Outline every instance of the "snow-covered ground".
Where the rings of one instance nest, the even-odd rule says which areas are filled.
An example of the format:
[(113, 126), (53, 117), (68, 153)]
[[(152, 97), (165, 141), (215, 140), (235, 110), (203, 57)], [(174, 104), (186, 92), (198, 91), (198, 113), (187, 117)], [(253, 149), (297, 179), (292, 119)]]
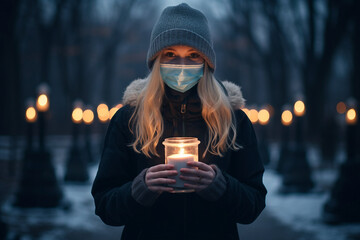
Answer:
[[(91, 182), (84, 184), (64, 184), (62, 187), (65, 198), (65, 202), (69, 203), (69, 209), (61, 207), (54, 209), (19, 209), (11, 206), (11, 199), (3, 207), (3, 219), (9, 224), (10, 232), (7, 239), (11, 239), (32, 240), (32, 239), (45, 240), (80, 239), (72, 236), (74, 231), (78, 232), (79, 237), (89, 235), (93, 238), (84, 237), (87, 239), (111, 239), (104, 236), (108, 234), (114, 236), (114, 239), (118, 239), (123, 228), (114, 228), (106, 226), (100, 220), (94, 213), (94, 206), (93, 199), (91, 195)], [(90, 169), (91, 180), (94, 178), (97, 169), (95, 166)]]
[[(278, 194), (282, 183), (281, 177), (274, 171), (270, 169), (266, 169), (264, 176), (264, 183), (268, 190), (267, 201), (267, 209), (270, 213), (284, 224), (297, 231), (312, 232), (316, 238), (310, 240), (345, 240), (360, 239), (360, 223), (355, 224), (329, 225), (325, 224), (322, 219), (322, 212), (324, 204), (328, 200), (331, 188), (336, 179), (338, 174), (337, 170), (330, 168), (321, 168), (320, 151), (316, 146), (307, 146), (307, 155), (308, 161), (313, 170), (312, 177), (315, 183), (315, 187), (313, 192), (306, 194)], [(334, 165), (338, 165), (344, 161), (346, 153), (340, 149), (336, 153)], [(279, 151), (279, 144), (272, 144), (270, 147), (270, 154), (272, 159), (278, 159)], [(356, 239), (351, 237), (356, 235)]]
[(269, 192), (267, 198), (267, 208), (271, 213), (274, 216), (282, 222), (295, 230), (300, 231), (312, 232), (316, 238), (311, 240), (340, 240), (353, 239), (349, 237), (357, 234), (359, 237), (360, 231), (360, 223), (356, 224), (352, 224), (336, 225), (336, 226), (324, 224), (321, 217), (323, 206), (329, 196), (328, 192), (324, 193), (295, 194), (287, 195), (282, 195), (278, 193), (281, 183), (281, 178), (271, 170), (267, 170), (264, 176), (264, 182)]
[[(32, 209), (20, 209), (12, 206), (13, 198), (9, 198), (2, 207), (0, 217), (8, 224), (9, 232), (6, 240), (11, 240), (15, 239), (20, 240), (47, 240), (80, 239), (82, 238), (90, 240), (94, 239), (119, 239), (123, 227), (117, 228), (106, 226), (94, 213), (95, 208), (91, 194), (91, 185), (97, 170), (97, 166), (95, 165), (89, 167), (90, 180), (86, 183), (82, 184), (66, 183), (62, 180), (65, 173), (66, 162), (71, 142), (71, 136), (53, 136), (48, 138), (47, 144), (52, 156), (52, 161), (55, 165), (56, 173), (64, 195), (64, 205), (54, 209), (42, 209), (38, 208)], [(92, 137), (93, 146), (97, 146), (101, 139), (98, 135)], [(8, 138), (0, 137), (0, 141), (3, 142), (2, 147), (7, 145)], [(100, 147), (94, 147), (93, 150), (94, 155), (99, 156)], [(6, 149), (3, 152), (3, 156), (7, 156), (10, 150)], [(24, 146), (24, 139), (20, 139), (19, 146)], [(20, 149), (17, 154), (21, 156), (22, 152)]]

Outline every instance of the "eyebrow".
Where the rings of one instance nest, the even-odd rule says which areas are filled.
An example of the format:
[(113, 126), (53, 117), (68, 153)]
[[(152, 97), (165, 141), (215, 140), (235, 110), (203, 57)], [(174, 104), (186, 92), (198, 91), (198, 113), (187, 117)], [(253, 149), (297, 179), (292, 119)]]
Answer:
[[(186, 52), (192, 52), (193, 51), (198, 52), (196, 49), (192, 48), (191, 48)], [(169, 50), (174, 51), (176, 50), (170, 47), (165, 49), (164, 50), (164, 51)]]

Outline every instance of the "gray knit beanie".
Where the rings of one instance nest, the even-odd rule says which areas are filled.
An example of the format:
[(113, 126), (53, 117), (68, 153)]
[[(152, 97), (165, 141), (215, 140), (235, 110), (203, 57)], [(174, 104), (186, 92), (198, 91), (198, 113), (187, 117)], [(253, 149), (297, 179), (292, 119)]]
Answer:
[(198, 50), (204, 58), (213, 72), (215, 68), (215, 62), (216, 60), (207, 20), (203, 13), (191, 7), (185, 3), (182, 4), (165, 8), (157, 22), (154, 26), (151, 34), (150, 45), (147, 56), (147, 64), (151, 70), (155, 59), (164, 48), (176, 45), (183, 45), (192, 47)]

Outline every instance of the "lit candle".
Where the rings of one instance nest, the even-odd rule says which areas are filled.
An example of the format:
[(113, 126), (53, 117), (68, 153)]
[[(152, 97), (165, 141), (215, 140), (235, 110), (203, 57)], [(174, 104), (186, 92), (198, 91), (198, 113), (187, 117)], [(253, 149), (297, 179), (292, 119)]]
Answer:
[(178, 187), (183, 188), (184, 186), (184, 181), (179, 177), (180, 175), (180, 169), (183, 168), (188, 168), (187, 163), (187, 162), (191, 161), (195, 161), (195, 156), (191, 154), (186, 154), (182, 153), (185, 151), (182, 149), (181, 148), (182, 151), (178, 154), (174, 154), (167, 157), (167, 160), (168, 164), (173, 164), (178, 173), (179, 174), (174, 177), (173, 177), (176, 181), (176, 183), (174, 184), (170, 184), (170, 186)]
[(195, 189), (186, 189), (184, 186), (184, 181), (180, 177), (180, 169), (185, 168), (192, 168), (187, 165), (187, 162), (191, 162), (198, 161), (198, 146), (200, 142), (197, 138), (191, 137), (172, 137), (166, 138), (163, 143), (165, 147), (165, 163), (174, 165), (174, 169), (177, 170), (178, 174), (171, 178), (176, 180), (176, 184), (168, 184), (175, 189), (171, 193), (176, 193), (193, 192)]

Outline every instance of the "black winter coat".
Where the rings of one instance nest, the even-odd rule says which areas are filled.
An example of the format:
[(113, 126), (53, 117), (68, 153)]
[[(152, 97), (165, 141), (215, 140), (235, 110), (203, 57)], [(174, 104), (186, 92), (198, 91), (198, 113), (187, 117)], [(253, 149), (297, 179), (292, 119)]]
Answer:
[[(201, 116), (201, 102), (194, 87), (185, 94), (180, 94), (167, 88), (162, 111), (164, 122), (164, 133), (157, 148), (160, 157), (153, 156), (149, 158), (135, 152), (129, 145), (134, 139), (128, 127), (129, 119), (134, 110), (133, 106), (136, 93), (141, 87), (142, 81), (130, 85), (126, 91), (124, 102), (129, 103), (119, 110), (112, 119), (108, 128), (103, 152), (97, 175), (93, 185), (92, 192), (95, 202), (97, 215), (108, 225), (117, 226), (125, 225), (121, 239), (127, 240), (131, 239), (194, 239), (198, 240), (223, 239), (239, 239), (236, 222), (245, 224), (253, 222), (264, 208), (266, 191), (262, 179), (264, 169), (258, 153), (256, 137), (251, 123), (244, 112), (238, 109), (234, 110), (236, 122), (237, 137), (236, 141), (242, 148), (237, 151), (229, 150), (221, 157), (209, 154), (202, 158), (206, 145), (207, 127)], [(226, 191), (217, 201), (209, 201), (202, 198), (196, 193), (175, 194), (171, 193), (162, 193), (152, 206), (146, 207), (140, 204), (132, 197), (131, 190), (132, 182), (137, 175), (144, 169), (164, 162), (164, 147), (161, 143), (165, 138), (179, 135), (197, 137), (201, 142), (199, 146), (199, 161), (218, 166), (226, 180)], [(239, 101), (242, 97), (234, 96), (234, 86), (238, 90), (235, 94), (241, 94), (239, 87), (230, 84), (228, 91), (233, 96), (229, 96), (230, 100)]]

